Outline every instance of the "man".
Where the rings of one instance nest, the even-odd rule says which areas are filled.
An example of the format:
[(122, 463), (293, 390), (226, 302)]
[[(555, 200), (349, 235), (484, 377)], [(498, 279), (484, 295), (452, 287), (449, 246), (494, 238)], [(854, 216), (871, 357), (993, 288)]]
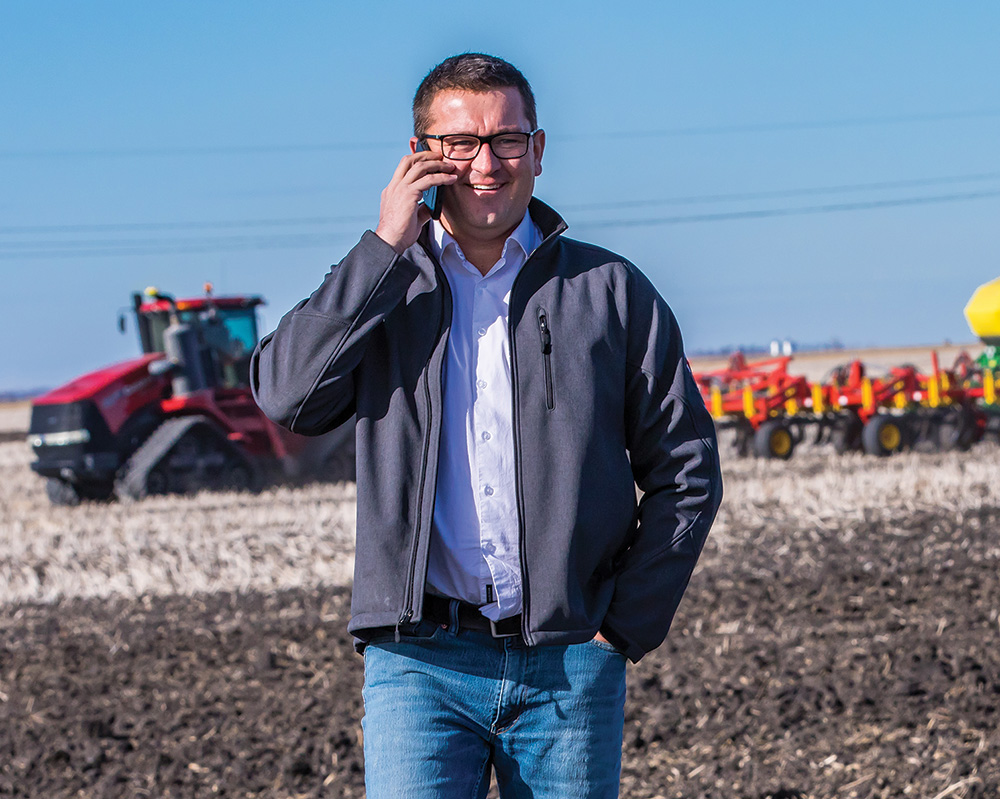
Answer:
[[(487, 55), (466, 54), (447, 59), (426, 76), (414, 99), (414, 137), (382, 195), (379, 222), (257, 349), (251, 369), (256, 398), (271, 418), (297, 432), (319, 435), (356, 414), (358, 519), (351, 629), (365, 654), (365, 782), (368, 797), (484, 797), (494, 770), (503, 797), (561, 798), (618, 796), (627, 658), (636, 661), (663, 641), (722, 497), (713, 426), (686, 365), (679, 330), (668, 307), (636, 267), (610, 252), (565, 238), (562, 218), (532, 195), (545, 145), (529, 83), (512, 65)], [(439, 221), (421, 202), (422, 193), (435, 185), (444, 195)]]

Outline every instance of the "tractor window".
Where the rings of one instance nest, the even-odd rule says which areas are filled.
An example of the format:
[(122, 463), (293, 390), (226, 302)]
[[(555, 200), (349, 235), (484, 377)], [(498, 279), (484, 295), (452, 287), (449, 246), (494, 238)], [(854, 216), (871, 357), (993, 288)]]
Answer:
[(252, 351), (257, 343), (257, 336), (256, 319), (253, 309), (220, 309), (217, 316), (224, 324), (231, 338), (241, 343), (246, 351)]
[(164, 352), (164, 332), (169, 324), (169, 318), (167, 312), (146, 312), (138, 314), (138, 319), (140, 326), (145, 327), (148, 331), (148, 336), (142, 336), (143, 341), (148, 340), (149, 344), (149, 349), (144, 349), (145, 353), (160, 352)]
[[(252, 352), (257, 342), (257, 326), (254, 308), (242, 308), (240, 309), (216, 309), (217, 317), (225, 326), (230, 338), (241, 344), (244, 350)], [(147, 328), (150, 347), (146, 352), (164, 352), (164, 332), (169, 325), (169, 314), (165, 311), (160, 312), (146, 312), (139, 315), (139, 324)], [(182, 322), (197, 324), (201, 321), (196, 311), (186, 310), (179, 313)]]
[(215, 365), (215, 371), (220, 385), (227, 388), (249, 387), (249, 367), (250, 357), (256, 345), (256, 319), (253, 307), (243, 309), (213, 309), (209, 311), (202, 311), (200, 321), (203, 340), (211, 352), (209, 356)]

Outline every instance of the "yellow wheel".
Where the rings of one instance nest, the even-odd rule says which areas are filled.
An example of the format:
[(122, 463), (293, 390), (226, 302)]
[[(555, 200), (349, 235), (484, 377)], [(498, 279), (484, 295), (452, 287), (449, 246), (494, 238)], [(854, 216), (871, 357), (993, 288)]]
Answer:
[(878, 437), (879, 443), (882, 448), (889, 451), (895, 451), (901, 446), (902, 440), (902, 434), (897, 424), (889, 423), (882, 426), (879, 432)]
[(887, 456), (902, 450), (906, 442), (906, 430), (902, 418), (886, 415), (876, 415), (869, 419), (862, 432), (862, 443), (866, 453), (879, 456)]
[(792, 455), (796, 442), (795, 438), (786, 423), (779, 419), (772, 419), (761, 425), (754, 435), (754, 450), (756, 455), (763, 458), (787, 460)]
[(780, 458), (784, 458), (790, 455), (793, 445), (791, 435), (787, 429), (777, 429), (772, 434), (770, 438), (770, 449), (774, 456)]

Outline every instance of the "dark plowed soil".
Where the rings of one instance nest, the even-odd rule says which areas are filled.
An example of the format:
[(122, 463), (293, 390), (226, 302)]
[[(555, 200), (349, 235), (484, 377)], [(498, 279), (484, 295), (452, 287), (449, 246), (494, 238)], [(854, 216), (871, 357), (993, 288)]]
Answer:
[[(1000, 635), (1000, 509), (955, 519), (943, 514), (883, 525), (857, 522), (842, 530), (784, 531), (767, 524), (713, 557), (695, 578), (667, 644), (631, 670), (622, 797), (768, 797), (1000, 797)], [(3, 609), (0, 619), (0, 795), (46, 797), (355, 797), (364, 795), (359, 723), (361, 664), (345, 631), (348, 595), (341, 589), (118, 602), (81, 601)]]

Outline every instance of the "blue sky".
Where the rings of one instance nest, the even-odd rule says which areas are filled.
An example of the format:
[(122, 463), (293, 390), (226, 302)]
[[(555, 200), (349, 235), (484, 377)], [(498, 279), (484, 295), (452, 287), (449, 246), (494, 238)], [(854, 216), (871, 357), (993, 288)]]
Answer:
[(380, 192), (407, 146), (411, 94), (426, 71), (447, 55), (466, 50), (490, 51), (519, 65), (533, 85), (548, 144), (535, 194), (564, 213), (572, 235), (615, 249), (641, 266), (674, 308), (691, 351), (766, 342), (775, 337), (858, 346), (971, 341), (961, 310), (976, 286), (1000, 275), (1000, 4), (993, 2), (771, 2), (469, 3), (37, 2), (0, 1), (0, 330), (0, 391), (53, 385), (136, 352), (135, 337), (118, 335), (114, 320), (133, 292), (151, 284), (175, 294), (196, 294), (207, 279), (221, 292), (265, 295), (265, 328), (311, 290), (376, 219)]

